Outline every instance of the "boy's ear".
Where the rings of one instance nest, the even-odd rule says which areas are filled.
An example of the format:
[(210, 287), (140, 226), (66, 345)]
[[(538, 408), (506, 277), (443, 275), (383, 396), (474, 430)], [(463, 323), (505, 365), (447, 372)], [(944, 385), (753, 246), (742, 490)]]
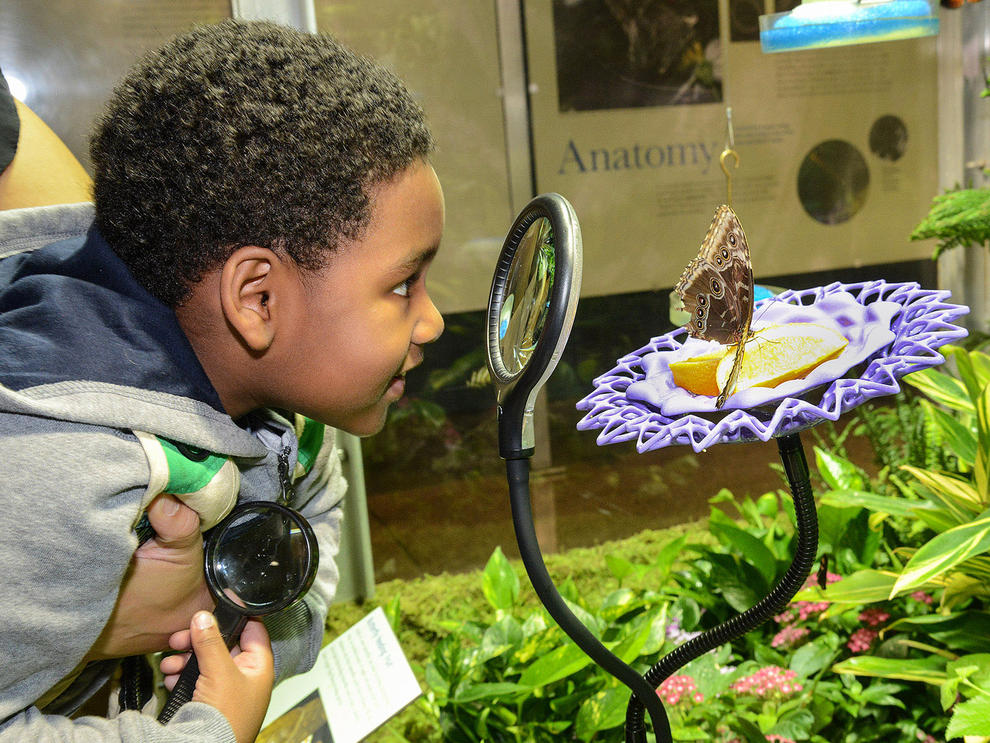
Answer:
[(223, 266), (220, 277), (220, 297), (222, 310), (227, 321), (248, 349), (261, 354), (270, 347), (275, 336), (274, 314), (278, 301), (276, 276), (280, 261), (274, 252), (266, 248), (250, 245), (239, 248), (232, 253)]

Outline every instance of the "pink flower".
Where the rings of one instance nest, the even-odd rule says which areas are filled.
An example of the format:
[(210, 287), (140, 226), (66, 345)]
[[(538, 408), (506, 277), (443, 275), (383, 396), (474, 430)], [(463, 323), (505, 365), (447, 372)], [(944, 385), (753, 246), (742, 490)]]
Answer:
[(746, 677), (740, 679), (733, 683), (731, 688), (740, 693), (748, 693), (761, 698), (787, 696), (803, 690), (803, 685), (793, 682), (797, 675), (794, 671), (781, 668), (777, 666), (767, 666)]
[[(817, 574), (817, 572), (810, 575), (806, 580), (803, 587), (805, 588), (814, 587), (820, 587)], [(828, 572), (826, 575), (826, 586), (839, 581), (842, 580), (842, 576), (834, 573)]]
[(872, 646), (879, 634), (876, 630), (862, 628), (853, 633), (846, 645), (854, 653), (859, 653), (868, 651)]
[(810, 629), (791, 626), (787, 626), (775, 635), (770, 645), (775, 648), (781, 647), (787, 649), (793, 648), (800, 644), (810, 633)]
[(670, 705), (676, 705), (682, 699), (689, 698), (698, 703), (703, 702), (703, 695), (697, 691), (697, 686), (693, 678), (688, 675), (677, 675), (670, 677), (662, 682), (657, 690), (658, 696)]
[(825, 611), (829, 606), (829, 602), (818, 602), (796, 601), (791, 604), (784, 612), (774, 617), (775, 621), (784, 625), (790, 624), (796, 621), (804, 621)]
[(910, 598), (923, 603), (930, 606), (933, 602), (933, 597), (925, 592), (920, 590), (910, 594)]
[(859, 615), (858, 619), (871, 627), (879, 626), (889, 619), (891, 615), (878, 607), (872, 607), (865, 610)]

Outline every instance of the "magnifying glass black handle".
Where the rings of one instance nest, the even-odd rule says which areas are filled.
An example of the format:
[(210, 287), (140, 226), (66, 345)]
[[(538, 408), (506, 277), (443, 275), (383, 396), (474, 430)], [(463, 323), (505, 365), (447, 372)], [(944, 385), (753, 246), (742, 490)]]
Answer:
[[(182, 706), (191, 700), (193, 695), (200, 671), (195, 653), (191, 654), (157, 719), (162, 724), (167, 723)], [(232, 648), (237, 641), (247, 621), (248, 617), (230, 610), (222, 605), (218, 605), (214, 613), (222, 636), (228, 649)]]

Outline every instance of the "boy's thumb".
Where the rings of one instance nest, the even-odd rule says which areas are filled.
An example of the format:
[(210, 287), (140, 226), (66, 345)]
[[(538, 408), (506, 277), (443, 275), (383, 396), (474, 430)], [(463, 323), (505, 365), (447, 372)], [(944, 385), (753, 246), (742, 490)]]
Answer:
[(230, 662), (230, 653), (219, 630), (214, 615), (207, 611), (199, 611), (193, 617), (191, 624), (191, 643), (201, 672), (209, 672), (215, 663), (225, 661)]
[(197, 513), (171, 494), (160, 494), (151, 504), (148, 509), (149, 522), (155, 531), (157, 541), (160, 546), (178, 549), (185, 548), (197, 543), (200, 538), (200, 521)]

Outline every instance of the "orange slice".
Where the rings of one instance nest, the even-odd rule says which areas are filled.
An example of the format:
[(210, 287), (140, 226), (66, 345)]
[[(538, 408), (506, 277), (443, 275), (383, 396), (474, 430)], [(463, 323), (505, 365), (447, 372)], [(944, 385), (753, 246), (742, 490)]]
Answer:
[[(747, 343), (736, 386), (736, 392), (753, 387), (775, 387), (786, 381), (804, 378), (813, 370), (823, 363), (838, 356), (848, 344), (848, 340), (833, 328), (811, 323), (790, 323), (765, 327), (756, 331)], [(735, 358), (734, 347), (720, 361), (715, 374), (716, 387), (720, 390), (727, 381)]]
[(716, 352), (703, 355), (681, 361), (669, 363), (669, 368), (672, 374), (674, 384), (683, 388), (694, 394), (717, 396), (720, 390), (717, 385), (716, 374), (719, 364), (726, 354), (729, 347), (725, 347)]

